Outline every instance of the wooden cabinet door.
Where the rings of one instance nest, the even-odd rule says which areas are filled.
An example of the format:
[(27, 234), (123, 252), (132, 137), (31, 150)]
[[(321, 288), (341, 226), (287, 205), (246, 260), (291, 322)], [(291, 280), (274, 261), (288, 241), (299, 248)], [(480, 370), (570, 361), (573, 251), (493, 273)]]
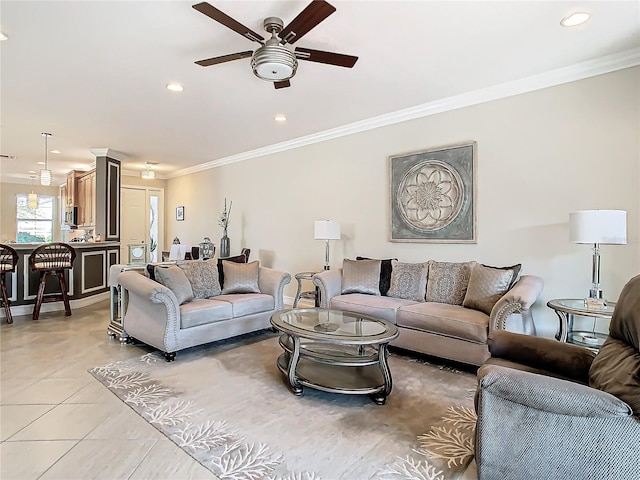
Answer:
[(67, 192), (67, 188), (65, 184), (60, 187), (60, 204), (59, 208), (60, 220), (60, 225), (65, 225), (65, 218), (66, 208), (68, 205)]
[(77, 205), (76, 192), (77, 189), (76, 186), (77, 181), (76, 172), (72, 170), (72, 171), (67, 174), (66, 191), (67, 193), (66, 198), (66, 202), (65, 206), (72, 206)]
[(86, 185), (85, 189), (87, 201), (88, 209), (88, 225), (95, 226), (96, 208), (96, 174), (94, 170), (93, 172), (89, 174), (86, 181)]
[(85, 220), (86, 212), (86, 204), (85, 206), (86, 196), (85, 192), (86, 186), (86, 177), (81, 177), (77, 179), (76, 200), (76, 204), (78, 208), (78, 224), (81, 226), (86, 225), (86, 218)]

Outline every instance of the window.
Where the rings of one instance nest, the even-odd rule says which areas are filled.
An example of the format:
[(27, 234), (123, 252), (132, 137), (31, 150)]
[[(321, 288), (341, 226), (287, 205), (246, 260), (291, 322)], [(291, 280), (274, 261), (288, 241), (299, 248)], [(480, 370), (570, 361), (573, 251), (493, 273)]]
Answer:
[(51, 242), (53, 238), (54, 197), (46, 195), (37, 195), (37, 206), (34, 210), (28, 207), (28, 194), (17, 194), (17, 210), (16, 214), (17, 222), (17, 243), (36, 242)]

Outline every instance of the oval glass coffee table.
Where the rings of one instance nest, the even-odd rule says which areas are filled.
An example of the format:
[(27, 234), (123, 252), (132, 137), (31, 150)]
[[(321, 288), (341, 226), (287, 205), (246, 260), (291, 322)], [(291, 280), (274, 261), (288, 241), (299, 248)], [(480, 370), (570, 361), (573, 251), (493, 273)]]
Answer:
[(302, 396), (304, 386), (328, 392), (350, 394), (365, 394), (370, 396), (375, 403), (383, 405), (392, 388), (392, 379), (387, 360), (389, 342), (398, 337), (398, 330), (391, 322), (356, 313), (315, 308), (286, 310), (278, 312), (271, 316), (271, 324), (282, 333), (279, 342), (284, 351), (277, 360), (277, 366), (286, 377), (293, 393)]

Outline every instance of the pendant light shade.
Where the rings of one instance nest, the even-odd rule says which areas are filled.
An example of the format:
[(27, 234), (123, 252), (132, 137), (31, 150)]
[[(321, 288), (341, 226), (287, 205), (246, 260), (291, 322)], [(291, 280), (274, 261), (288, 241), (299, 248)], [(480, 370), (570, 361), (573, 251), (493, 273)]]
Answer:
[(44, 168), (40, 170), (40, 184), (46, 186), (51, 185), (52, 179), (52, 172), (48, 168), (48, 139), (52, 134), (44, 132), (40, 134), (45, 137), (45, 161)]
[(151, 165), (154, 163), (146, 162), (145, 163), (145, 170), (141, 171), (140, 176), (141, 174), (141, 178), (146, 179), (154, 179), (156, 176), (156, 172), (152, 170), (151, 169)]

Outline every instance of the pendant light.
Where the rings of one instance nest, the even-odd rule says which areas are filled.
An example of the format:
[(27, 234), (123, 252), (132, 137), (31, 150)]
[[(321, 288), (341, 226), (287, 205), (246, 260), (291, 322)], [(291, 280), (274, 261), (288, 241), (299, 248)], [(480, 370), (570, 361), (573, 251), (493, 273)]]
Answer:
[(33, 175), (29, 177), (32, 179), (32, 188), (31, 193), (28, 194), (28, 208), (32, 209), (36, 209), (38, 205), (38, 197), (36, 193), (34, 193), (33, 188), (34, 181), (36, 177)]
[(41, 185), (47, 186), (51, 185), (52, 177), (51, 170), (48, 169), (48, 138), (53, 134), (44, 132), (40, 134), (45, 137), (45, 160), (44, 169), (40, 169), (40, 181)]
[(156, 175), (155, 171), (151, 170), (151, 165), (157, 165), (157, 163), (149, 162), (145, 162), (145, 170), (141, 171), (141, 178), (146, 179), (153, 179), (157, 176)]

